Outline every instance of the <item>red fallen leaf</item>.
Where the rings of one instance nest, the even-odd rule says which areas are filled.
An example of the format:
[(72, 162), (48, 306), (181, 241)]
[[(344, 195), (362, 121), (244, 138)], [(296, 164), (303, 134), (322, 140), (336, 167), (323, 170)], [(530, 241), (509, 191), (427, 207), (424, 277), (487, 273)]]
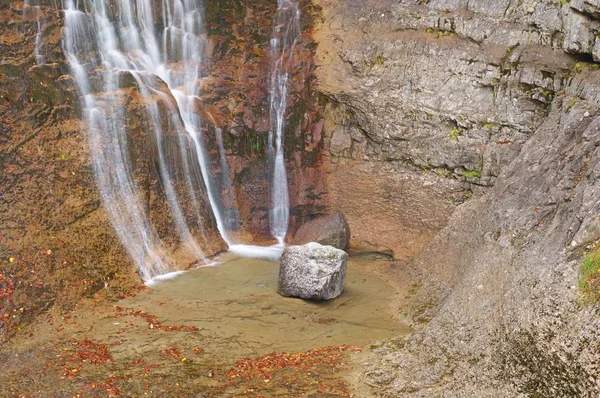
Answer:
[(159, 366), (156, 364), (150, 364), (145, 366), (144, 365), (143, 369), (145, 373), (149, 373), (152, 369), (156, 368)]
[(118, 377), (113, 375), (109, 377), (105, 383), (104, 382), (106, 392), (108, 397), (115, 397), (119, 395), (120, 394), (120, 390), (116, 385), (119, 381)]
[(105, 390), (106, 396), (111, 397), (117, 397), (120, 393), (120, 389), (116, 386), (119, 380), (117, 376), (111, 375), (107, 380), (103, 382), (99, 382), (93, 381), (87, 383), (87, 385), (90, 389), (95, 390), (102, 388)]
[(194, 350), (192, 350), (194, 354), (199, 355), (204, 353), (205, 351), (204, 349), (200, 348), (196, 348), (198, 347), (194, 348), (192, 349)]
[(163, 354), (168, 357), (178, 359), (181, 357), (181, 353), (176, 347), (172, 347), (163, 351)]
[(66, 368), (63, 373), (63, 376), (60, 377), (60, 379), (69, 378), (67, 379), (72, 379), (76, 377), (81, 369), (81, 367), (74, 367), (70, 368)]
[(139, 358), (129, 363), (129, 366), (135, 366), (143, 364), (146, 361), (142, 358)]
[(148, 329), (153, 329), (160, 330), (168, 332), (183, 331), (188, 332), (196, 332), (200, 330), (194, 326), (179, 325), (175, 326), (166, 326), (157, 320), (156, 316), (147, 313), (141, 310), (136, 310), (129, 308), (125, 308), (117, 306), (115, 307), (117, 314), (109, 316), (111, 318), (115, 318), (127, 316), (132, 316), (141, 318), (145, 320), (148, 324)]
[(74, 360), (88, 361), (93, 364), (97, 365), (113, 361), (112, 360), (112, 357), (107, 346), (103, 344), (95, 343), (89, 339), (85, 339), (75, 344), (80, 348), (72, 355), (71, 359)]
[(333, 318), (320, 318), (315, 322), (322, 324), (327, 324), (337, 321)]

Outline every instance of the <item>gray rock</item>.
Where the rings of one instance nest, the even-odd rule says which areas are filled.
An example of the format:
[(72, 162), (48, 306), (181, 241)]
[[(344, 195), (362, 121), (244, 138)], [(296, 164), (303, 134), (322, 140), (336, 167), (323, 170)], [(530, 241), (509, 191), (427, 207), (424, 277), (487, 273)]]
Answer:
[(342, 293), (346, 272), (348, 255), (343, 251), (330, 246), (324, 246), (318, 243), (312, 242), (302, 246), (291, 246), (285, 249), (282, 255), (278, 283), (278, 292), (283, 296), (317, 300), (330, 300), (336, 298)]
[(593, 60), (596, 62), (600, 62), (600, 40), (597, 36), (596, 38), (592, 52)]
[(585, 15), (576, 13), (569, 13), (564, 20), (565, 32), (564, 49), (570, 53), (592, 53), (595, 36), (594, 32), (598, 27), (598, 23)]
[(351, 150), (352, 144), (352, 140), (350, 135), (346, 134), (342, 129), (338, 127), (333, 133), (330, 142), (330, 152), (335, 156), (342, 156), (347, 154)]
[(293, 245), (302, 245), (311, 242), (316, 242), (325, 245), (329, 245), (339, 249), (345, 250), (349, 246), (350, 238), (350, 229), (343, 214), (339, 211), (326, 217), (315, 219), (301, 226), (294, 236)]
[(591, 16), (595, 18), (600, 18), (600, 1), (596, 0), (573, 0), (569, 2), (569, 6), (574, 9), (580, 12)]

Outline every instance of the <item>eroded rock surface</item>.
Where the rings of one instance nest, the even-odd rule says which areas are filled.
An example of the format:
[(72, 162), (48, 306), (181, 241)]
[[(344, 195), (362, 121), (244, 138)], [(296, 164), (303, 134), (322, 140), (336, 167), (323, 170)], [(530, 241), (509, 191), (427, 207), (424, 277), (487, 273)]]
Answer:
[[(330, 177), (335, 181), (351, 181), (351, 171), (369, 168), (389, 181), (403, 174), (411, 177), (385, 187), (386, 196), (371, 203), (348, 199), (344, 184), (332, 184), (332, 203), (346, 214), (356, 242), (368, 242), (375, 231), (353, 227), (362, 214), (393, 214), (397, 230), (396, 240), (382, 236), (383, 242), (402, 249), (400, 241), (417, 241), (411, 264), (425, 271), (424, 284), (416, 287), (418, 300), (412, 316), (428, 324), (401, 347), (392, 343), (378, 351), (384, 360), (366, 369), (369, 379), (382, 388), (376, 393), (386, 397), (513, 397), (517, 396), (596, 397), (599, 391), (600, 345), (597, 307), (580, 303), (577, 289), (583, 247), (600, 238), (597, 232), (600, 195), (596, 174), (600, 157), (598, 150), (598, 64), (598, 4), (594, 1), (387, 1), (337, 2), (322, 0), (323, 20), (317, 34), (318, 87), (327, 98), (329, 148), (334, 164)], [(398, 207), (398, 200), (410, 201), (402, 194), (423, 196), (421, 203)], [(460, 205), (452, 217), (451, 201)]]
[[(322, 20), (313, 34), (319, 45), (315, 54), (317, 86), (325, 98), (325, 131), (333, 164), (329, 173), (331, 204), (345, 213), (352, 231), (355, 246), (380, 244), (393, 250), (397, 258), (405, 258), (419, 252), (446, 223), (455, 206), (490, 188), (503, 169), (515, 159), (523, 145), (546, 119), (553, 99), (592, 59), (597, 24), (590, 2), (478, 1), (391, 1), (340, 2), (317, 0), (322, 9)], [(355, 174), (373, 174), (374, 179), (360, 178), (368, 186), (386, 181), (372, 201), (357, 204), (365, 194), (352, 195), (361, 188)], [(365, 223), (365, 213), (378, 218), (372, 223)], [(373, 225), (383, 226), (385, 233), (378, 233)]]
[(278, 292), (284, 296), (316, 300), (330, 300), (336, 298), (342, 293), (346, 274), (348, 255), (342, 250), (329, 246), (324, 246), (316, 242), (312, 242), (301, 246), (291, 246), (285, 249), (282, 255), (278, 283)]
[[(581, 249), (598, 235), (582, 240), (572, 240), (595, 222), (600, 196), (597, 173), (600, 166), (600, 109), (598, 103), (580, 92), (582, 80), (588, 85), (598, 77), (598, 71), (582, 73), (553, 104), (553, 110), (547, 120), (524, 147), (520, 156), (500, 175), (495, 186), (486, 196), (462, 206), (448, 225), (414, 262), (429, 271), (427, 287), (437, 283), (446, 286), (447, 298), (423, 331), (410, 338), (403, 350), (393, 349), (384, 354), (383, 368), (370, 370), (371, 377), (388, 386), (382, 396), (437, 396), (444, 393), (479, 397), (516, 396), (596, 397), (599, 390), (598, 378), (600, 339), (597, 305), (583, 304), (577, 287), (581, 265)], [(440, 301), (429, 303), (434, 309)]]

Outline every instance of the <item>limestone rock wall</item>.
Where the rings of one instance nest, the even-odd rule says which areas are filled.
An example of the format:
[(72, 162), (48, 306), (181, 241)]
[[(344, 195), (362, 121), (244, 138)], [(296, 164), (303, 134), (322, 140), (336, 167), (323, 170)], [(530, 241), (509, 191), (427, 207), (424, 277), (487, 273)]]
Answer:
[[(355, 245), (366, 244), (381, 231), (379, 244), (393, 248), (397, 258), (412, 256), (409, 263), (425, 272), (425, 282), (416, 294), (414, 318), (430, 322), (403, 344), (387, 344), (378, 353), (383, 359), (366, 368), (367, 377), (379, 387), (379, 396), (449, 397), (458, 396), (494, 397), (539, 396), (549, 397), (598, 396), (599, 343), (597, 306), (582, 303), (577, 286), (584, 247), (600, 238), (596, 228), (600, 200), (596, 173), (600, 160), (598, 126), (598, 54), (599, 4), (594, 1), (391, 1), (339, 2), (318, 0), (324, 12), (315, 36), (319, 46), (316, 53), (318, 87), (326, 100), (326, 132), (333, 164), (330, 172), (332, 204), (346, 213)], [(356, 174), (376, 177), (361, 186), (380, 184), (371, 201), (354, 202), (344, 190)], [(390, 214), (368, 218), (365, 214)]]
[(408, 341), (403, 350), (391, 349), (386, 353), (382, 368), (369, 370), (372, 377), (388, 385), (383, 396), (454, 396), (511, 397), (516, 396), (595, 397), (600, 389), (598, 374), (600, 341), (597, 304), (584, 300), (578, 288), (583, 250), (598, 239), (597, 226), (600, 198), (597, 174), (600, 163), (600, 116), (598, 100), (583, 93), (582, 82), (588, 89), (598, 77), (598, 71), (587, 71), (575, 79), (553, 102), (553, 108), (548, 118), (523, 147), (520, 155), (499, 176), (494, 187), (485, 195), (460, 207), (451, 219), (448, 225), (414, 261), (429, 272), (429, 285), (442, 279), (451, 292), (431, 321)]
[[(597, 27), (590, 4), (553, 2), (483, 1), (432, 1), (428, 2), (396, 1), (338, 2), (319, 0), (318, 4), (324, 9), (314, 37), (319, 44), (315, 58), (317, 86), (327, 103), (326, 132), (333, 162), (331, 190), (332, 202), (348, 213), (349, 222), (365, 232), (354, 237), (354, 245), (370, 244), (375, 233), (362, 216), (345, 204), (344, 193), (335, 189), (353, 181), (349, 170), (363, 170), (371, 162), (376, 169), (387, 168), (386, 176), (398, 174), (390, 170), (418, 170), (425, 174), (414, 181), (387, 181), (386, 186), (399, 192), (428, 190), (428, 198), (396, 211), (395, 223), (401, 231), (380, 244), (394, 249), (398, 258), (416, 253), (445, 223), (454, 205), (458, 204), (493, 185), (501, 170), (518, 155), (522, 146), (547, 117), (553, 99), (583, 67), (592, 61)], [(400, 195), (391, 194), (389, 201), (374, 200), (371, 214), (382, 213), (381, 209), (393, 208)], [(380, 219), (375, 216), (375, 224), (385, 226), (387, 217)], [(420, 227), (411, 226), (410, 219), (417, 220)]]

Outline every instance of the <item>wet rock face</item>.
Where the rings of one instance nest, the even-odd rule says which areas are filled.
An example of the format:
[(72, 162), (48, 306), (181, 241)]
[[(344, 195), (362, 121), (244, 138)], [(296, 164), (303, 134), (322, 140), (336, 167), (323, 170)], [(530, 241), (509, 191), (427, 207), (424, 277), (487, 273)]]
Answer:
[(284, 296), (315, 300), (330, 300), (336, 298), (342, 293), (346, 274), (348, 255), (342, 250), (329, 246), (324, 246), (318, 243), (313, 242), (300, 246), (288, 246), (282, 254), (278, 282), (278, 292)]
[(303, 245), (310, 242), (316, 242), (325, 245), (332, 246), (339, 249), (344, 250), (348, 248), (350, 240), (350, 230), (343, 213), (338, 211), (326, 217), (315, 219), (301, 226), (296, 233), (291, 244), (298, 245)]
[[(157, 78), (151, 84), (156, 94), (152, 96), (143, 96), (140, 88), (129, 72), (123, 72), (119, 78), (120, 82), (119, 99), (123, 104), (125, 117), (123, 129), (126, 135), (127, 154), (132, 175), (144, 201), (150, 224), (173, 257), (172, 263), (174, 267), (185, 268), (200, 261), (195, 253), (186, 247), (166, 195), (161, 173), (165, 172), (169, 175), (181, 214), (191, 234), (208, 255), (227, 249), (220, 236), (207, 194), (207, 189), (200, 178), (189, 179), (189, 187), (184, 163), (188, 165), (190, 174), (200, 176), (201, 171), (196, 161), (196, 151), (190, 139), (184, 139), (180, 143), (181, 123), (170, 116), (177, 103), (163, 81)], [(149, 106), (156, 106), (159, 114), (158, 124), (161, 134), (159, 143), (154, 132), (156, 128), (148, 115)], [(163, 155), (168, 157), (164, 170), (161, 170), (158, 148), (160, 144)], [(101, 94), (108, 96), (107, 101), (113, 100), (110, 94)], [(97, 100), (102, 103), (100, 93)]]
[[(272, 64), (270, 45), (277, 2), (262, 2), (243, 0), (206, 2), (207, 56), (210, 60), (203, 83), (204, 94), (201, 115), (206, 120), (212, 167), (216, 176), (221, 175), (220, 155), (217, 151), (214, 128), (221, 127), (226, 158), (229, 166), (229, 179), (233, 184), (233, 192), (228, 193), (230, 200), (224, 205), (232, 210), (237, 206), (239, 221), (237, 234), (242, 241), (251, 242), (271, 239), (268, 216), (271, 201), (270, 184), (273, 166), (269, 161), (270, 104), (269, 100), (270, 74)], [(323, 124), (312, 79), (314, 44), (310, 34), (317, 11), (310, 1), (299, 1), (301, 12), (301, 32), (290, 66), (284, 143), (290, 202), (290, 233), (305, 221), (325, 212), (328, 198), (324, 178), (325, 169)]]
[[(79, 101), (61, 45), (63, 19), (54, 1), (39, 1), (40, 7), (25, 7), (21, 0), (0, 6), (0, 151), (0, 320), (0, 341), (40, 313), (54, 305), (69, 309), (81, 298), (100, 291), (103, 296), (117, 297), (128, 293), (129, 289), (140, 283), (129, 256), (123, 248), (103, 206), (101, 196), (95, 181), (88, 141), (88, 126), (82, 121)], [(133, 77), (125, 75), (120, 77), (121, 92), (128, 116), (124, 122), (124, 139), (128, 144), (131, 170), (152, 224), (181, 269), (192, 265), (196, 259), (191, 257), (180, 240), (168, 207), (157, 163), (156, 138), (149, 132), (146, 107), (154, 101), (161, 110), (161, 122), (167, 133), (162, 144), (172, 157), (169, 167), (178, 193), (185, 191), (177, 140), (169, 120), (170, 112), (165, 103), (157, 98), (143, 99)], [(181, 194), (181, 204), (192, 233), (202, 243), (205, 255), (209, 255), (224, 249), (206, 198), (204, 188), (201, 183), (193, 188), (202, 206), (195, 206)], [(164, 82), (157, 82), (156, 89), (166, 95)], [(34, 45), (38, 32), (41, 39), (37, 56)]]
[[(40, 13), (24, 13), (22, 1), (13, 1), (0, 7), (0, 156), (0, 343), (21, 324), (31, 321), (36, 315), (54, 305), (69, 309), (82, 297), (90, 295), (109, 285), (113, 294), (121, 294), (138, 280), (102, 208), (89, 161), (89, 153), (77, 114), (77, 97), (60, 47), (61, 23), (59, 14), (44, 7)], [(34, 54), (34, 43), (38, 18), (42, 23), (45, 63), (37, 66)]]

